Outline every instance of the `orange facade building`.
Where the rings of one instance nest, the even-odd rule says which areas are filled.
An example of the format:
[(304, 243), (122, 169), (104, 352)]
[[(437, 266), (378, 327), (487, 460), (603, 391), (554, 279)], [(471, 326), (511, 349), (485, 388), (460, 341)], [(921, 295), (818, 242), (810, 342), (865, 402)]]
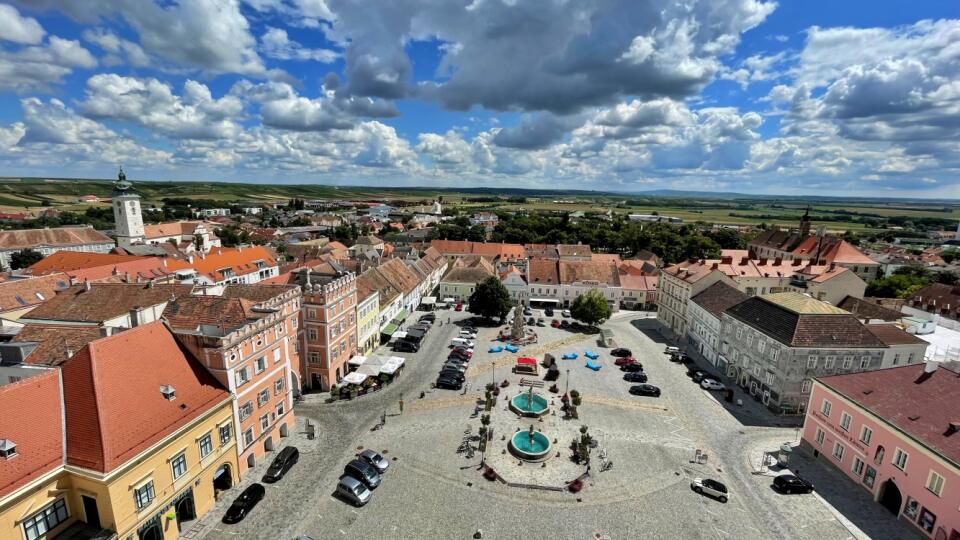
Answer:
[(339, 277), (307, 277), (303, 290), (303, 353), (306, 360), (301, 364), (304, 386), (316, 390), (328, 390), (331, 384), (337, 384), (347, 372), (347, 361), (357, 353), (357, 283), (354, 273), (347, 273)]

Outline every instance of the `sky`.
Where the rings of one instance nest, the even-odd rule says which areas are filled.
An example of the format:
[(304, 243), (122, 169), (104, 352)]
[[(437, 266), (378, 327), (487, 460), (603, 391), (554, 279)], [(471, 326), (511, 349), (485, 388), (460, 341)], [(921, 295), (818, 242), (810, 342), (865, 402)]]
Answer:
[(221, 181), (383, 186), (546, 188), (638, 192), (663, 189), (764, 194), (960, 198), (960, 2), (933, 0), (781, 0), (375, 0), (0, 0), (0, 176), (113, 177), (121, 164), (130, 179)]

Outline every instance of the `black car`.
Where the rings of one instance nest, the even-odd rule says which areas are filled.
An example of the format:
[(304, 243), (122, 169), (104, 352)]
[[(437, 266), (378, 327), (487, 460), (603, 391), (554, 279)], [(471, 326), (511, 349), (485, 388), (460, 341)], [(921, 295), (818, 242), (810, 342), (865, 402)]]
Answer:
[(633, 356), (632, 351), (626, 348), (616, 348), (611, 351), (611, 356), (622, 357), (628, 357)]
[(420, 316), (418, 320), (423, 321), (427, 320), (431, 321), (431, 322), (436, 320), (436, 314), (432, 313), (428, 313), (421, 316)]
[(802, 493), (810, 493), (814, 491), (814, 486), (808, 481), (794, 475), (788, 474), (775, 477), (772, 484), (775, 490), (785, 494)]
[(227, 511), (221, 521), (226, 524), (234, 524), (243, 520), (256, 505), (265, 496), (265, 489), (263, 485), (258, 483), (253, 483), (247, 488), (236, 498)]
[(697, 370), (691, 375), (691, 378), (694, 382), (699, 384), (704, 378), (710, 377), (710, 375), (707, 371)]
[(297, 463), (299, 458), (299, 452), (297, 448), (292, 446), (288, 446), (281, 450), (268, 468), (262, 479), (263, 482), (270, 483), (279, 481), (293, 465)]
[(393, 346), (393, 352), (411, 352), (415, 353), (419, 351), (419, 345), (415, 343), (408, 341), (404, 340), (400, 340), (395, 342)]
[(630, 386), (629, 393), (634, 395), (647, 396), (658, 397), (662, 394), (658, 387), (648, 384), (641, 384), (639, 385)]
[(458, 390), (462, 389), (463, 383), (462, 379), (452, 377), (441, 374), (436, 381), (435, 386), (438, 388), (447, 389)]
[(628, 382), (645, 383), (648, 381), (648, 377), (644, 372), (640, 371), (636, 371), (632, 372), (628, 372), (623, 376), (623, 380)]
[(643, 366), (639, 362), (635, 362), (637, 363), (626, 364), (620, 367), (621, 371), (628, 373), (637, 372), (643, 372)]
[(450, 352), (448, 356), (448, 360), (455, 360), (465, 362), (463, 363), (469, 362), (469, 358), (463, 353), (455, 350)]
[(526, 324), (532, 326), (536, 325), (536, 319), (532, 317), (529, 317), (526, 322)]
[(691, 362), (691, 358), (687, 354), (683, 353), (672, 353), (670, 360), (677, 363), (687, 363)]
[(430, 324), (421, 322), (410, 326), (407, 330), (416, 330), (426, 332), (432, 328)]
[(571, 326), (569, 321), (567, 319), (563, 319), (560, 324), (561, 326), (561, 328), (568, 328)]
[(462, 383), (466, 379), (463, 373), (456, 369), (452, 369), (442, 368), (439, 373), (439, 377), (447, 377), (457, 379)]
[(552, 317), (554, 314), (554, 310), (551, 308), (545, 308), (544, 313), (546, 317)]

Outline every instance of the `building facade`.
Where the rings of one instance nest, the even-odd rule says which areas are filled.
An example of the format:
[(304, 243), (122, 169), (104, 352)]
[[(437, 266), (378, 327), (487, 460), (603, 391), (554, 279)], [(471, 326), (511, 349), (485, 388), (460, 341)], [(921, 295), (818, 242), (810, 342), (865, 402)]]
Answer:
[(723, 282), (719, 281), (692, 297), (689, 303), (689, 312), (691, 323), (688, 330), (689, 340), (702, 356), (715, 366), (717, 365), (722, 343), (722, 315), (725, 310), (749, 298), (746, 294)]
[(348, 359), (357, 354), (357, 286), (355, 274), (348, 273), (342, 277), (321, 279), (321, 283), (311, 283), (309, 278), (303, 289), (303, 318), (305, 342), (301, 348), (304, 356), (302, 379), (305, 387), (316, 391), (329, 389), (332, 384), (337, 384), (348, 371), (347, 364)]
[(380, 342), (380, 334), (379, 315), (380, 311), (378, 290), (372, 289), (361, 289), (358, 279), (357, 330), (358, 350), (360, 354), (367, 355), (371, 354)]
[(960, 374), (931, 363), (814, 379), (805, 419), (801, 446), (848, 477), (856, 485), (869, 492), (873, 500), (901, 519), (916, 527), (919, 534), (938, 539), (960, 539), (960, 449), (953, 438), (960, 429), (956, 396), (960, 394)]

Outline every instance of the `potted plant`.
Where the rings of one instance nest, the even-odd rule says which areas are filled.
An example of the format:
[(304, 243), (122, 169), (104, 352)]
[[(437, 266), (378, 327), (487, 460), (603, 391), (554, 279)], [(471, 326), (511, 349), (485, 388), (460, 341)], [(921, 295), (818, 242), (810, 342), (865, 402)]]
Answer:
[(486, 411), (490, 411), (493, 405), (492, 397), (492, 393), (490, 390), (486, 390), (485, 393), (485, 399), (484, 410)]
[(381, 384), (381, 386), (386, 386), (386, 385), (390, 379), (390, 375), (385, 373), (381, 373), (379, 377)]
[(580, 395), (575, 389), (570, 392), (571, 400), (570, 413), (572, 418), (578, 418), (578, 407), (582, 404), (582, 399)]
[(481, 420), (482, 428), (489, 438), (492, 436), (492, 432), (488, 428), (491, 422), (491, 418), (489, 414), (485, 414), (481, 416)]
[(557, 384), (554, 384), (549, 387), (549, 392), (554, 393), (558, 393), (559, 390)]
[(331, 400), (335, 400), (339, 399), (339, 388), (336, 384), (332, 384), (329, 389)]

